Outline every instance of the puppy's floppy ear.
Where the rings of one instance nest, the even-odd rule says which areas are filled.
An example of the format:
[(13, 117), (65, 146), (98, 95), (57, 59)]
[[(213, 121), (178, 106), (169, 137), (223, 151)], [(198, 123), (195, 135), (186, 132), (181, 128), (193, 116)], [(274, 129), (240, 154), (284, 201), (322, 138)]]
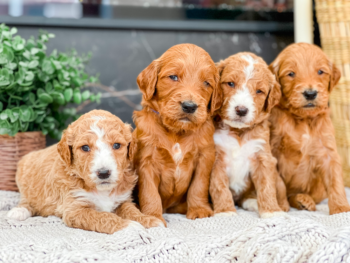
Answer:
[(273, 107), (278, 104), (281, 98), (281, 90), (280, 85), (275, 78), (275, 76), (271, 76), (273, 77), (273, 80), (270, 85), (270, 89), (268, 94), (265, 100), (264, 109), (266, 112), (270, 112)]
[(72, 164), (73, 159), (72, 146), (70, 136), (71, 138), (71, 129), (69, 126), (68, 129), (64, 131), (62, 137), (60, 141), (57, 145), (57, 149), (60, 156), (62, 160), (63, 160), (67, 167), (70, 167)]
[(133, 130), (132, 126), (129, 124), (125, 124), (124, 130), (125, 138), (126, 142), (127, 140), (127, 157), (131, 162), (133, 159), (133, 157), (136, 151), (134, 150), (135, 146), (133, 144), (134, 139)]
[(339, 69), (332, 63), (330, 62), (331, 67), (332, 71), (330, 78), (329, 89), (329, 91), (330, 93), (339, 81), (341, 77), (341, 73)]
[(155, 92), (157, 81), (159, 69), (159, 61), (155, 60), (139, 74), (137, 78), (137, 83), (142, 93), (145, 100), (150, 100), (153, 96)]
[(280, 63), (280, 59), (277, 57), (269, 66), (270, 71), (274, 74), (277, 80), (278, 82), (279, 80), (279, 75)]
[(220, 80), (221, 74), (224, 68), (224, 61), (221, 60), (221, 61), (216, 64), (216, 67), (218, 71), (218, 73), (215, 77), (215, 80), (216, 84), (213, 91), (212, 97), (210, 103), (210, 111), (213, 116), (214, 112), (220, 109), (222, 105), (223, 101), (223, 92), (221, 86)]
[(221, 75), (226, 65), (226, 64), (224, 60), (220, 60), (220, 61), (216, 63), (216, 65), (220, 78), (221, 76)]

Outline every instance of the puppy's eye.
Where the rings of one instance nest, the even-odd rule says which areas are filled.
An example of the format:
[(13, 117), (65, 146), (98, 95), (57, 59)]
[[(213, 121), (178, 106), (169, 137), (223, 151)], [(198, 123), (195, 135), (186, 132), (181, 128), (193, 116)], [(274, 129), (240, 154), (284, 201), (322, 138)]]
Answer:
[(233, 82), (228, 82), (227, 85), (233, 88), (235, 87), (235, 83)]
[(90, 152), (90, 147), (87, 145), (85, 145), (80, 148), (85, 152)]
[(294, 72), (290, 72), (288, 75), (288, 76), (293, 77), (295, 77), (295, 73)]
[(118, 149), (122, 146), (118, 143), (114, 143), (113, 145), (113, 149), (117, 150)]
[(256, 92), (256, 94), (260, 94), (264, 92), (263, 91), (262, 92), (259, 88)]
[(325, 71), (319, 70), (318, 71), (318, 75), (322, 75), (324, 72)]
[(170, 78), (170, 79), (174, 81), (178, 81), (178, 76), (176, 75), (172, 75), (168, 77)]
[(204, 81), (204, 85), (207, 87), (211, 86), (210, 85), (210, 83), (206, 81)]

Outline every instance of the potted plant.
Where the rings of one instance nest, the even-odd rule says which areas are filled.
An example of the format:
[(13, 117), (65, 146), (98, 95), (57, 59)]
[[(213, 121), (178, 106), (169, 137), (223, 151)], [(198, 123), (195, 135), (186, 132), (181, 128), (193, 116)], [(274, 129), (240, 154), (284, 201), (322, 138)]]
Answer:
[(87, 82), (96, 82), (98, 78), (89, 76), (85, 71), (85, 65), (90, 56), (79, 56), (74, 50), (68, 53), (62, 53), (55, 50), (49, 55), (46, 54), (46, 43), (55, 36), (41, 31), (37, 39), (31, 38), (26, 40), (17, 35), (17, 29), (8, 27), (4, 24), (0, 24), (0, 168), (0, 189), (7, 190), (18, 190), (15, 181), (15, 175), (17, 163), (22, 156), (28, 153), (45, 147), (45, 135), (59, 139), (68, 122), (78, 117), (75, 108), (65, 107), (69, 103), (80, 104), (86, 100), (99, 101), (101, 94), (91, 94), (89, 90), (81, 90)]

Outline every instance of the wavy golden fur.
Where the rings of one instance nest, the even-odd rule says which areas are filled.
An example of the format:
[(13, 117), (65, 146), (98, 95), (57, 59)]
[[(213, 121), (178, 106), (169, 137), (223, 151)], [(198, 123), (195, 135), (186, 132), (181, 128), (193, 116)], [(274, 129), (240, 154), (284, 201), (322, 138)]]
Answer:
[[(220, 75), (220, 81), (224, 96), (223, 105), (215, 117), (216, 130), (214, 137), (217, 152), (210, 183), (210, 193), (216, 215), (230, 214), (227, 212), (235, 212), (234, 201), (248, 210), (258, 210), (261, 217), (270, 217), (281, 211), (280, 205), (285, 212), (289, 210), (288, 202), (285, 196), (285, 191), (279, 191), (280, 207), (277, 201), (276, 185), (279, 178), (276, 168), (276, 160), (272, 155), (269, 141), (270, 137), (269, 123), (268, 119), (271, 109), (278, 103), (281, 96), (280, 87), (275, 78), (268, 69), (268, 65), (259, 57), (251, 53), (243, 52), (229, 57), (217, 65)], [(279, 181), (277, 186), (283, 186), (283, 182)]]
[[(211, 117), (214, 111), (221, 107), (221, 90), (219, 86), (219, 76), (214, 63), (207, 52), (197, 46), (190, 44), (181, 44), (172, 47), (140, 73), (136, 80), (143, 95), (142, 103), (143, 109), (134, 113), (134, 120), (136, 128), (133, 134), (138, 150), (135, 155), (134, 159), (136, 170), (139, 175), (138, 194), (141, 211), (146, 214), (154, 216), (164, 221), (163, 212), (187, 213), (187, 218), (193, 219), (211, 216), (213, 212), (208, 201), (209, 181), (210, 173), (215, 157), (215, 152), (213, 139), (214, 127)], [(184, 106), (187, 102), (195, 106), (194, 112), (190, 113), (186, 112)]]
[(339, 80), (341, 75), (339, 70), (327, 57), (320, 48), (314, 45), (303, 43), (298, 43), (289, 46), (279, 54), (275, 61), (271, 63), (270, 68), (281, 85), (282, 95), (279, 105), (272, 110), (270, 120), (272, 124), (271, 131), (271, 142), (272, 152), (278, 161), (278, 170), (285, 183), (289, 202), (292, 207), (314, 211), (317, 203), (328, 197), (329, 213), (333, 214), (350, 211), (350, 207), (346, 198), (343, 182), (342, 170), (340, 158), (337, 152), (333, 126), (330, 117), (330, 110), (328, 104), (330, 94)]
[[(148, 227), (161, 225), (161, 220), (142, 214), (131, 201), (130, 195), (137, 181), (137, 177), (131, 169), (131, 162), (128, 156), (128, 147), (132, 139), (131, 126), (123, 123), (120, 119), (108, 112), (100, 110), (94, 110), (82, 116), (68, 127), (59, 143), (45, 149), (28, 154), (19, 162), (16, 179), (21, 195), (21, 200), (18, 206), (9, 212), (9, 216), (13, 218), (23, 220), (30, 216), (47, 216), (54, 215), (62, 218), (68, 226), (88, 230), (111, 234), (130, 225), (132, 219)], [(108, 160), (103, 163), (103, 169), (112, 169), (111, 177), (101, 180), (97, 176), (98, 171), (94, 169), (104, 160), (96, 159), (97, 154), (104, 154), (111, 153), (102, 157)], [(81, 146), (89, 146), (90, 151), (84, 151)], [(120, 148), (116, 149), (112, 148), (115, 143), (119, 143)]]

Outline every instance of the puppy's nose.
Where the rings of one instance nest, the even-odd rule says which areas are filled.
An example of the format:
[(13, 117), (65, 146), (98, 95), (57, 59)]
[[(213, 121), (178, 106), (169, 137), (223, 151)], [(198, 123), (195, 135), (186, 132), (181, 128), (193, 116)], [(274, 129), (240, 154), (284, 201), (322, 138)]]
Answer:
[(235, 108), (236, 114), (241, 117), (245, 116), (246, 114), (247, 116), (248, 110), (249, 109), (243, 106), (238, 106), (236, 107)]
[(318, 94), (317, 90), (316, 90), (308, 89), (310, 90), (305, 90), (303, 93), (303, 94), (307, 101), (308, 100), (314, 100), (317, 96), (317, 92)]
[(97, 175), (99, 179), (106, 179), (110, 177), (111, 171), (106, 169), (100, 169), (102, 170), (98, 170)]
[(193, 113), (197, 110), (198, 106), (198, 105), (191, 101), (186, 101), (181, 104), (182, 108), (182, 110), (186, 113), (192, 114)]

